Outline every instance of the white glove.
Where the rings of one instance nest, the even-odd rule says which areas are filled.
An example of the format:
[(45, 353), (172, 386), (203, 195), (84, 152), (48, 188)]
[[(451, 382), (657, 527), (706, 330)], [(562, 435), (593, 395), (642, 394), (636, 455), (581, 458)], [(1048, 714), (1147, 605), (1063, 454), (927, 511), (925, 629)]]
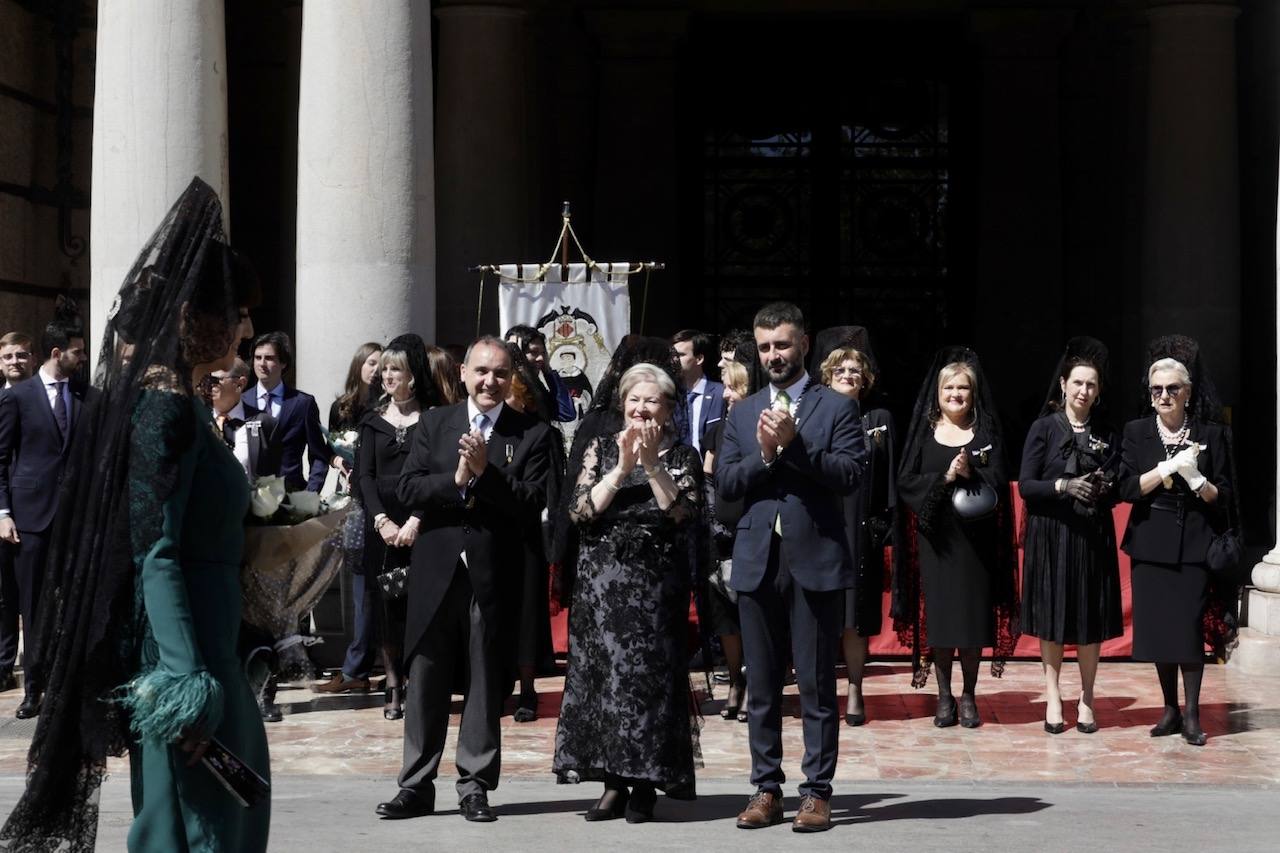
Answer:
[(1187, 483), (1192, 490), (1198, 492), (1207, 479), (1199, 472), (1196, 461), (1200, 446), (1194, 443), (1192, 445), (1175, 455), (1171, 461), (1175, 462), (1177, 472)]
[(1173, 483), (1172, 478), (1177, 471), (1177, 464), (1173, 459), (1170, 459), (1159, 462), (1156, 468), (1162, 479), (1163, 484), (1166, 489), (1171, 488)]

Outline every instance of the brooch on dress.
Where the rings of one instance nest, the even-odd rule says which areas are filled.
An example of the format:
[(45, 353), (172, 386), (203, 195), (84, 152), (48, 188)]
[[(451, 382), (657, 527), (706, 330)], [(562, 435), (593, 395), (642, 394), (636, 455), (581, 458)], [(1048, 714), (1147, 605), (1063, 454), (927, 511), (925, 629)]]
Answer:
[(887, 433), (887, 425), (880, 425), (866, 430), (866, 434), (871, 437), (877, 445), (883, 444), (884, 438)]
[(979, 449), (970, 451), (971, 456), (977, 458), (982, 466), (987, 466), (989, 459), (989, 453), (994, 447), (990, 444), (989, 444)]
[(1090, 434), (1089, 441), (1089, 446), (1090, 450), (1100, 454), (1110, 449), (1110, 444)]

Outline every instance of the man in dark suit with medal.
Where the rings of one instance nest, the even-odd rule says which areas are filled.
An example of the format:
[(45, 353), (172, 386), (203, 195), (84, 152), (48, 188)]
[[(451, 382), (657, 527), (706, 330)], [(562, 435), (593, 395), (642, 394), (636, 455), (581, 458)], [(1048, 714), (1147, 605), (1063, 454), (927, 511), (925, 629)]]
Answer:
[[(453, 686), (458, 680), (467, 685), (456, 753), (460, 812), (468, 821), (495, 821), (486, 793), (498, 785), (500, 762), (499, 718), (507, 684), (502, 679), (503, 656), (498, 639), (502, 574), (520, 567), (523, 520), (542, 511), (552, 459), (551, 430), (536, 418), (505, 407), (513, 370), (510, 354), (500, 338), (482, 337), (469, 347), (461, 371), (469, 399), (423, 413), (398, 484), (399, 496), (406, 505), (424, 510), (423, 525), (413, 550), (408, 586), (405, 649), (408, 674), (403, 761), (397, 797), (378, 806), (377, 812), (387, 818), (416, 817), (434, 812), (434, 783), (445, 744)], [(469, 668), (462, 678), (455, 677), (455, 661)]]
[(34, 376), (0, 393), (0, 537), (13, 547), (13, 577), (5, 577), (0, 618), (4, 625), (1, 667), (12, 669), (16, 652), (16, 625), (20, 610), (23, 627), (25, 696), (15, 715), (22, 720), (39, 715), (42, 687), (32, 675), (39, 658), (36, 624), (43, 577), (59, 495), (59, 489), (74, 430), (82, 414), (86, 388), (77, 378), (86, 358), (83, 332), (77, 319), (56, 319), (45, 328), (40, 351), (45, 360)]
[(773, 303), (758, 311), (753, 325), (758, 357), (771, 382), (730, 411), (716, 468), (717, 486), (721, 499), (744, 502), (744, 513), (737, 526), (729, 586), (738, 593), (748, 688), (749, 739), (755, 792), (736, 822), (739, 828), (754, 829), (782, 822), (782, 697), (789, 635), (802, 711), (804, 749), (800, 805), (793, 823), (795, 832), (828, 830), (839, 731), (835, 663), (843, 622), (844, 590), (854, 583), (854, 566), (846, 535), (842, 498), (857, 488), (865, 468), (866, 452), (858, 403), (813, 382), (803, 370), (809, 346), (801, 311), (791, 303)]
[[(268, 452), (257, 467), (256, 474), (282, 476), (289, 491), (322, 491), (329, 465), (340, 463), (328, 444), (320, 423), (318, 406), (313, 396), (284, 384), (283, 373), (294, 362), (290, 338), (282, 332), (268, 332), (255, 339), (253, 369), (259, 381), (244, 393), (243, 401), (260, 412), (261, 428)], [(304, 449), (309, 459), (305, 473), (303, 465)]]
[(214, 425), (245, 471), (248, 480), (251, 484), (256, 477), (263, 454), (263, 444), (261, 414), (257, 409), (245, 401), (242, 395), (247, 384), (250, 371), (246, 363), (237, 357), (231, 369), (210, 373), (207, 378)]

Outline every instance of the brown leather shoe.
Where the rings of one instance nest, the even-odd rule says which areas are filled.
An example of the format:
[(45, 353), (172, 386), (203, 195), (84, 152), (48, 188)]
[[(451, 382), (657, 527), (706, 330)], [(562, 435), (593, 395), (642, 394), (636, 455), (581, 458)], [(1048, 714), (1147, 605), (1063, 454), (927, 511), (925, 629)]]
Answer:
[(776, 825), (783, 821), (783, 806), (781, 796), (766, 792), (758, 792), (750, 797), (746, 808), (738, 815), (736, 827), (743, 829), (756, 829)]
[(820, 832), (830, 829), (830, 805), (828, 801), (814, 796), (804, 796), (793, 822), (792, 830), (796, 832)]
[(358, 678), (352, 679), (347, 677), (339, 671), (329, 681), (311, 686), (312, 692), (324, 694), (342, 694), (358, 692), (362, 693), (370, 691), (370, 683), (368, 679)]

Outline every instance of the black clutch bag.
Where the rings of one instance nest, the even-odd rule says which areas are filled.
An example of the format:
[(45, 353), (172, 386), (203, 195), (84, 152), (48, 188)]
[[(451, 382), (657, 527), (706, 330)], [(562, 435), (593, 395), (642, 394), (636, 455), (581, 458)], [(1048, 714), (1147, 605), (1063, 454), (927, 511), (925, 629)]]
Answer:
[(958, 480), (952, 494), (952, 505), (957, 516), (965, 521), (975, 521), (987, 518), (994, 514), (999, 502), (996, 490), (979, 477), (963, 483)]
[(409, 568), (407, 564), (389, 569), (386, 568), (386, 559), (384, 558), (383, 570), (376, 575), (376, 582), (387, 599), (396, 600), (404, 598), (407, 593), (408, 572)]

